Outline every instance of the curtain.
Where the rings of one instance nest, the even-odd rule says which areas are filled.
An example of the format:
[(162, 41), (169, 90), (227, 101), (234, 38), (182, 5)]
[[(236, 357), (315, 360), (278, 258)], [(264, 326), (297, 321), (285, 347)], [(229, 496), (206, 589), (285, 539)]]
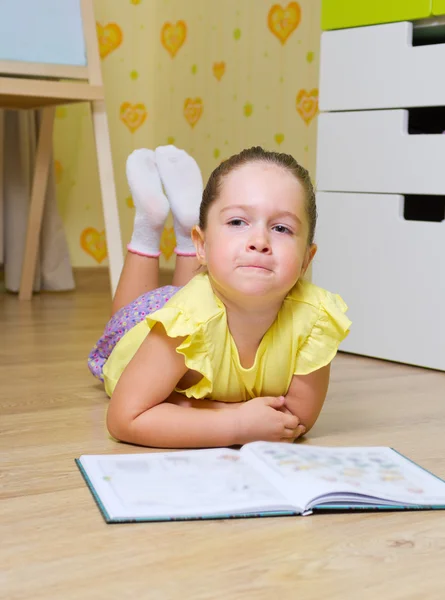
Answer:
[[(0, 193), (0, 248), (0, 261), (3, 265), (6, 290), (15, 292), (19, 290), (26, 235), (27, 223), (40, 116), (38, 111), (28, 110), (24, 111), (0, 110), (0, 121), (3, 116), (3, 136), (0, 136), (0, 158), (3, 168), (3, 194)], [(41, 234), (39, 253), (37, 259), (34, 291), (44, 290), (61, 291), (74, 289), (75, 285), (63, 224), (57, 208), (54, 172), (51, 166), (46, 195)]]

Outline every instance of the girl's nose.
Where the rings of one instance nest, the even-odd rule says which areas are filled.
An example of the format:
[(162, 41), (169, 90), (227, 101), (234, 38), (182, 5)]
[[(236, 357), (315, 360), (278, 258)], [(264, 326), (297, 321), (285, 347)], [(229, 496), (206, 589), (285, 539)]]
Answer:
[(256, 251), (261, 253), (266, 254), (270, 253), (271, 251), (270, 243), (266, 232), (262, 231), (256, 231), (249, 237), (248, 244), (248, 249), (251, 251)]

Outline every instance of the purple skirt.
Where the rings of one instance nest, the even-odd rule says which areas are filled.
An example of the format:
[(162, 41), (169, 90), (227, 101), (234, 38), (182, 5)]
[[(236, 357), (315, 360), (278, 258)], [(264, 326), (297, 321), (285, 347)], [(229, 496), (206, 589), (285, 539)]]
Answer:
[(103, 382), (102, 370), (104, 365), (118, 341), (122, 338), (124, 334), (137, 324), (145, 319), (146, 316), (162, 308), (175, 293), (182, 288), (173, 286), (165, 286), (143, 294), (131, 303), (115, 313), (106, 326), (103, 334), (90, 353), (88, 359), (88, 366), (92, 374)]

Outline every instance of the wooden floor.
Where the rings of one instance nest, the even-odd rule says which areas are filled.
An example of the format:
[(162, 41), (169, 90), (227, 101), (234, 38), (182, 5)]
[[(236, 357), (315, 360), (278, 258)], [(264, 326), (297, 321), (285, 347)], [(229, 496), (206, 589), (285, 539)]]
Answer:
[[(141, 451), (109, 440), (103, 424), (108, 399), (86, 368), (86, 356), (105, 324), (110, 306), (106, 277), (95, 271), (80, 277), (76, 293), (37, 295), (31, 303), (19, 303), (17, 296), (0, 293), (0, 597), (5, 600), (170, 599), (272, 600), (353, 599), (440, 599), (444, 599), (445, 512), (321, 515), (304, 518), (280, 518), (106, 526), (73, 461), (80, 454)], [(336, 357), (328, 400), (318, 423), (308, 437), (308, 443), (324, 445), (391, 445), (445, 478), (445, 374), (343, 354)]]

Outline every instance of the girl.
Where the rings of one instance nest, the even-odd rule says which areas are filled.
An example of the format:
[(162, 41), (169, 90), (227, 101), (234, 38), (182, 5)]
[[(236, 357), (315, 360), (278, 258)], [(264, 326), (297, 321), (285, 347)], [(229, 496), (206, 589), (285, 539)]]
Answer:
[[(316, 220), (315, 196), (308, 172), (289, 155), (267, 152), (258, 147), (245, 150), (220, 164), (211, 175), (203, 194), (200, 171), (192, 157), (170, 145), (152, 150), (137, 150), (127, 160), (127, 175), (136, 208), (134, 231), (113, 305), (114, 315), (89, 357), (89, 368), (103, 381), (110, 400), (107, 418), (108, 431), (117, 440), (147, 446), (179, 448), (239, 445), (258, 440), (292, 442), (312, 427), (322, 408), (328, 388), (330, 364), (351, 325), (342, 299), (302, 279), (316, 251), (314, 236)], [(158, 288), (158, 263), (160, 237), (170, 206), (174, 217), (177, 261), (172, 286)]]

